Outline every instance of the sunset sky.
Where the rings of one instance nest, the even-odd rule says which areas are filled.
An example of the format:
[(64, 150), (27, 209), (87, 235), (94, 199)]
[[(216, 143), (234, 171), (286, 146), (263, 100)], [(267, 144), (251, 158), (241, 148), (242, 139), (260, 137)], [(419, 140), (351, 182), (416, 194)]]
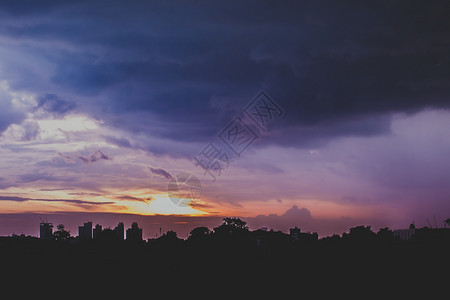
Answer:
[[(75, 236), (78, 225), (90, 221), (112, 227), (122, 220), (127, 228), (136, 219), (144, 229), (144, 236), (153, 237), (159, 228), (177, 230), (182, 236), (195, 226), (215, 227), (224, 216), (237, 216), (246, 220), (252, 229), (266, 227), (285, 231), (294, 226), (323, 235), (343, 232), (356, 225), (371, 225), (376, 229), (382, 227), (405, 228), (413, 221), (419, 226), (444, 226), (443, 220), (450, 217), (450, 5), (443, 1), (246, 1), (1, 1), (0, 6), (0, 236), (16, 232), (37, 235), (41, 217), (56, 224), (65, 223)], [(201, 194), (177, 204), (168, 188), (183, 173), (198, 179)], [(215, 157), (216, 167), (205, 171), (195, 158), (205, 152), (211, 142), (221, 154)], [(267, 122), (261, 128), (244, 110), (256, 106)], [(234, 129), (247, 132), (233, 141), (239, 148), (239, 155), (224, 141)]]

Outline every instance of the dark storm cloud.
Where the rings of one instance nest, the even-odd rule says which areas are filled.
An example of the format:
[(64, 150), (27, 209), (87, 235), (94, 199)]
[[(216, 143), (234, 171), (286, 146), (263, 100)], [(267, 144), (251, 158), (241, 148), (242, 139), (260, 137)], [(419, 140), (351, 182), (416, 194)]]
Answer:
[(22, 126), (23, 130), (22, 137), (21, 135), (20, 140), (25, 141), (30, 141), (37, 140), (35, 139), (39, 136), (40, 130), (39, 125), (35, 122), (24, 122)]
[(37, 109), (41, 108), (47, 112), (52, 113), (58, 115), (63, 115), (72, 110), (76, 107), (76, 103), (71, 101), (69, 101), (62, 99), (56, 95), (54, 94), (46, 94), (45, 96), (39, 99), (38, 105), (36, 109)]
[[(53, 84), (82, 97), (79, 107), (102, 118), (108, 124), (133, 132), (142, 132), (153, 136), (193, 142), (210, 140), (261, 89), (266, 90), (286, 111), (284, 117), (272, 126), (278, 137), (269, 141), (295, 145), (306, 145), (344, 135), (368, 136), (390, 132), (389, 112), (415, 112), (427, 107), (448, 107), (450, 90), (449, 21), (450, 4), (443, 1), (378, 1), (374, 2), (296, 1), (277, 3), (273, 1), (227, 2), (209, 1), (192, 3), (180, 2), (94, 2), (75, 1), (64, 4), (50, 1), (39, 7), (4, 3), (0, 34), (12, 39), (23, 40), (34, 46), (34, 53), (55, 65), (49, 86)], [(41, 42), (53, 42), (67, 45), (67, 49), (46, 49)], [(70, 109), (70, 104), (50, 102), (49, 107), (58, 111)], [(138, 112), (143, 118), (129, 118)]]
[(13, 96), (3, 89), (0, 84), (0, 134), (12, 124), (18, 124), (22, 122), (26, 117), (25, 112), (19, 109), (15, 108), (12, 102)]

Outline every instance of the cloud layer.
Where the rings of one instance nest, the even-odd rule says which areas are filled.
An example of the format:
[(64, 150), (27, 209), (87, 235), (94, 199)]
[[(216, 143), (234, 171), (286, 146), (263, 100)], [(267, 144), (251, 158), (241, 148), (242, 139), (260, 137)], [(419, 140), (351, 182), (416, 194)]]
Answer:
[[(283, 120), (274, 125), (278, 137), (265, 142), (292, 145), (306, 144), (311, 140), (329, 139), (337, 136), (350, 135), (370, 136), (389, 132), (390, 119), (380, 115), (392, 112), (413, 112), (429, 107), (449, 107), (449, 68), (447, 36), (450, 30), (446, 17), (446, 6), (438, 2), (405, 1), (368, 4), (294, 1), (275, 8), (270, 1), (252, 1), (242, 4), (212, 1), (203, 5), (194, 5), (178, 2), (167, 4), (132, 1), (124, 5), (121, 1), (92, 5), (83, 1), (66, 4), (49, 2), (46, 9), (2, 3), (2, 36), (6, 39), (3, 45), (18, 51), (14, 54), (39, 58), (33, 66), (25, 60), (13, 65), (3, 62), (2, 68), (6, 71), (28, 70), (44, 64), (53, 66), (51, 73), (37, 71), (9, 80), (15, 89), (25, 87), (40, 96), (39, 105), (54, 113), (65, 113), (75, 108), (96, 115), (110, 124), (132, 132), (143, 132), (154, 137), (188, 141), (207, 141), (261, 89), (267, 89), (287, 112)], [(298, 138), (289, 133), (298, 131), (304, 133)], [(141, 113), (140, 118), (128, 117), (137, 112)], [(10, 114), (12, 122), (21, 118)], [(63, 100), (68, 97), (78, 100)]]

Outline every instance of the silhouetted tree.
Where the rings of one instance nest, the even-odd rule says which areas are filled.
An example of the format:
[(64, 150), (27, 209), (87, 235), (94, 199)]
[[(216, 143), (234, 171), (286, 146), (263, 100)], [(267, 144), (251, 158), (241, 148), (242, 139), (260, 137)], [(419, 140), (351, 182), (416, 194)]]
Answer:
[(351, 240), (355, 241), (366, 242), (370, 240), (373, 240), (376, 236), (376, 234), (371, 230), (371, 226), (358, 226), (351, 228), (348, 236)]
[(339, 235), (335, 234), (331, 235), (333, 236), (328, 236), (321, 239), (322, 242), (327, 243), (336, 243), (340, 241), (341, 239), (341, 237)]
[(237, 229), (248, 230), (248, 227), (245, 225), (248, 224), (244, 221), (236, 217), (228, 218), (228, 217), (223, 219), (224, 223), (222, 223), (226, 226), (229, 226)]
[(158, 238), (157, 239), (158, 241), (167, 242), (171, 242), (180, 240), (182, 240), (177, 237), (177, 233), (174, 231), (170, 230)]
[(377, 234), (377, 238), (382, 242), (390, 242), (394, 241), (393, 231), (391, 230), (387, 227), (380, 229)]
[(223, 223), (219, 226), (214, 228), (213, 234), (211, 236), (213, 243), (217, 246), (224, 252), (228, 255), (238, 255), (242, 254), (245, 249), (250, 249), (255, 243), (252, 238), (245, 221), (235, 217), (231, 218), (228, 217), (223, 219)]
[(227, 217), (223, 219), (223, 224), (213, 229), (215, 233), (224, 234), (232, 234), (248, 232), (248, 227), (246, 226), (246, 222), (236, 217)]
[(450, 225), (450, 218), (449, 218), (444, 221), (449, 227)]
[(184, 240), (177, 237), (177, 233), (173, 231), (170, 230), (158, 238), (151, 241), (151, 245), (157, 246), (162, 248), (166, 251), (177, 251), (177, 246), (181, 246), (184, 242)]
[(210, 230), (206, 227), (202, 226), (203, 227), (197, 227), (195, 228), (191, 231), (188, 239), (191, 240), (199, 240), (203, 239), (209, 235), (210, 234)]
[(55, 240), (60, 241), (66, 240), (70, 238), (70, 232), (66, 230), (65, 231), (65, 227), (63, 224), (59, 224), (58, 226), (57, 224), (57, 229), (53, 234)]
[(168, 239), (178, 239), (177, 234), (175, 231), (169, 230), (168, 232), (163, 235), (164, 236)]

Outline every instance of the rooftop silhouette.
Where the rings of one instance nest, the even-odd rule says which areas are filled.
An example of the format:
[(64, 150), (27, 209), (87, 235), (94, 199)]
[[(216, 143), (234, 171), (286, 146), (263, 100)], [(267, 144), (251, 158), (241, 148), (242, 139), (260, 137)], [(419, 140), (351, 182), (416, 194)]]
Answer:
[[(450, 230), (446, 224), (444, 228), (432, 228), (428, 227), (416, 228), (413, 223), (406, 229), (397, 229), (381, 228), (377, 233), (371, 230), (371, 226), (358, 226), (350, 228), (349, 232), (345, 232), (340, 235), (327, 236), (319, 239), (318, 234), (314, 232), (304, 232), (298, 227), (291, 228), (288, 233), (272, 230), (265, 227), (251, 231), (243, 220), (236, 218), (223, 218), (223, 224), (212, 229), (202, 226), (194, 228), (186, 239), (178, 238), (177, 233), (173, 231), (169, 231), (164, 234), (160, 233), (159, 237), (147, 239), (147, 244), (154, 244), (169, 243), (177, 240), (187, 244), (223, 242), (251, 244), (257, 248), (266, 247), (269, 240), (275, 236), (279, 237), (280, 247), (287, 240), (291, 246), (298, 244), (312, 243), (319, 244), (339, 241), (343, 243), (361, 244), (374, 243), (393, 243), (402, 244), (423, 241), (445, 243), (450, 243)], [(87, 222), (78, 227), (78, 237), (72, 237), (62, 224), (57, 225), (57, 230), (53, 233), (53, 224), (48, 222), (40, 222), (40, 239), (60, 241), (69, 240), (73, 242), (104, 240), (143, 242), (143, 230), (139, 227), (137, 222), (132, 222), (131, 227), (125, 230), (123, 222), (119, 222), (114, 229), (104, 228), (99, 224), (92, 228), (92, 222)]]

